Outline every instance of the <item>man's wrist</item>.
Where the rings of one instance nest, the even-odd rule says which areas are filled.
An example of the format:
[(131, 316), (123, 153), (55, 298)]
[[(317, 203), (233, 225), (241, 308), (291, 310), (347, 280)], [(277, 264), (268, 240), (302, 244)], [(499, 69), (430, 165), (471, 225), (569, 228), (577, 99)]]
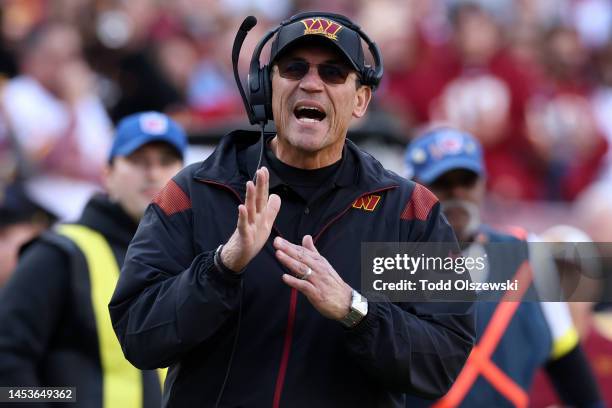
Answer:
[(214, 263), (216, 268), (220, 271), (224, 273), (230, 274), (234, 274), (234, 275), (242, 273), (244, 269), (239, 270), (237, 271), (232, 268), (228, 267), (224, 261), (223, 262), (222, 253), (224, 248), (223, 244), (219, 246), (215, 252), (214, 257)]

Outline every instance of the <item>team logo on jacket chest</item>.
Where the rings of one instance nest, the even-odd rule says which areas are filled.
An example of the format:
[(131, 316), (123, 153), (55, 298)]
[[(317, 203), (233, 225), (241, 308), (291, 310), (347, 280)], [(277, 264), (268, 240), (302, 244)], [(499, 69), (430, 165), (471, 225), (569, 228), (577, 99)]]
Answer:
[(363, 196), (356, 199), (352, 206), (354, 208), (363, 210), (368, 211), (374, 211), (378, 204), (382, 196), (372, 194), (372, 195)]

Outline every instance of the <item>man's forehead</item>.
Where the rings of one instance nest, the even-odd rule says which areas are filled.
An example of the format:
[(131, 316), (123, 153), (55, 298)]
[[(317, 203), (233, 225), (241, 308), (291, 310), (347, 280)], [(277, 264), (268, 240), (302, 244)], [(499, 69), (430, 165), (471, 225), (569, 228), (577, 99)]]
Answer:
[(173, 146), (167, 142), (159, 140), (155, 140), (144, 144), (136, 149), (128, 155), (123, 157), (131, 158), (132, 157), (154, 155), (168, 155), (177, 156), (177, 158), (180, 158), (180, 152)]
[(161, 151), (176, 150), (176, 148), (169, 143), (165, 141), (159, 140), (154, 140), (144, 144), (134, 151)]

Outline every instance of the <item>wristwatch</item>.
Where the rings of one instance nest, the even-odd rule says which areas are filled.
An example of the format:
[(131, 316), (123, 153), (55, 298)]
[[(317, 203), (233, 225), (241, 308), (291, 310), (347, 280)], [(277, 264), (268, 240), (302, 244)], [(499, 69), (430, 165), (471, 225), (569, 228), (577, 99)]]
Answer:
[(355, 326), (367, 315), (368, 311), (368, 303), (367, 299), (354, 289), (352, 290), (351, 303), (350, 308), (348, 314), (343, 317), (340, 321), (346, 328), (351, 328)]

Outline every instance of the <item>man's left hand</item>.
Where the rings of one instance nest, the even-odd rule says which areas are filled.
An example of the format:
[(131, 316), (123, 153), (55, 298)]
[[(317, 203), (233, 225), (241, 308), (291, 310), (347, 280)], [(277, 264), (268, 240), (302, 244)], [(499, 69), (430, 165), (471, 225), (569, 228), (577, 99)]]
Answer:
[(305, 235), (301, 246), (293, 244), (280, 237), (275, 238), (274, 243), (277, 259), (296, 275), (283, 274), (282, 279), (289, 286), (296, 289), (306, 296), (313, 306), (325, 317), (337, 320), (341, 319), (349, 312), (351, 300), (352, 288), (346, 283), (342, 279), (329, 263), (317, 250), (310, 235)]

